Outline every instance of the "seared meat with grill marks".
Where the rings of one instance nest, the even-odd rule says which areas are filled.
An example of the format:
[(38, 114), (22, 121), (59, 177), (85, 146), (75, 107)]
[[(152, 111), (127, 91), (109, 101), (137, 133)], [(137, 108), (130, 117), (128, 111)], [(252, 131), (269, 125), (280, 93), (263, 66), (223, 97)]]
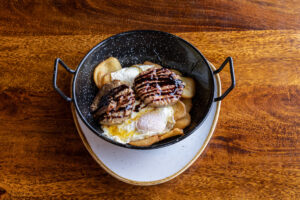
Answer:
[(106, 95), (109, 91), (116, 87), (120, 86), (121, 84), (122, 83), (118, 80), (115, 80), (113, 81), (109, 84), (102, 85), (104, 86), (99, 90), (90, 107), (91, 112), (93, 113), (97, 110), (98, 110), (101, 98), (102, 98), (102, 96)]
[(154, 67), (140, 73), (134, 80), (134, 88), (137, 95), (142, 99), (145, 104), (155, 107), (165, 106), (174, 104), (178, 101), (182, 94), (184, 86), (184, 84), (180, 77), (170, 70), (166, 68), (156, 68)]
[(91, 110), (93, 114), (94, 112), (94, 117), (98, 120), (100, 124), (108, 125), (119, 124), (125, 121), (130, 115), (132, 111), (135, 100), (135, 96), (133, 90), (128, 85), (124, 84), (116, 80), (104, 85), (100, 90), (94, 100), (93, 104), (91, 106)]

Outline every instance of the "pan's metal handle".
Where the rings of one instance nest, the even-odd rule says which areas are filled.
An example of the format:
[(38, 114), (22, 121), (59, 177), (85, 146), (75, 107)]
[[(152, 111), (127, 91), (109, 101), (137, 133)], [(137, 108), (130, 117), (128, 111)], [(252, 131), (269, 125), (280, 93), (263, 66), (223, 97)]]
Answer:
[(73, 74), (76, 72), (76, 71), (69, 68), (60, 58), (56, 58), (54, 65), (53, 82), (53, 86), (54, 88), (62, 97), (63, 98), (67, 101), (70, 102), (72, 101), (72, 98), (65, 95), (57, 86), (57, 78), (58, 68), (59, 64), (63, 66), (65, 70)]
[(231, 57), (227, 57), (225, 61), (223, 63), (219, 68), (219, 69), (216, 70), (212, 73), (217, 74), (222, 71), (222, 70), (229, 61), (229, 63), (231, 78), (231, 85), (221, 96), (214, 99), (214, 101), (220, 101), (224, 99), (230, 92), (233, 88), (234, 89), (236, 83), (235, 78), (233, 63), (233, 61)]

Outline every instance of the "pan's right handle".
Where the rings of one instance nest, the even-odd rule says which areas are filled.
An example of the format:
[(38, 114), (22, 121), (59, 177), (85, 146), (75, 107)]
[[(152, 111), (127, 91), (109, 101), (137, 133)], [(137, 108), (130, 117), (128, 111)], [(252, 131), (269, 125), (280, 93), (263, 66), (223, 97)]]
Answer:
[(58, 68), (59, 64), (64, 67), (65, 70), (73, 74), (76, 72), (76, 71), (69, 68), (60, 58), (56, 58), (54, 65), (53, 82), (53, 86), (56, 91), (60, 94), (62, 98), (69, 102), (73, 101), (72, 100), (72, 98), (65, 95), (57, 86), (57, 80)]
[(220, 101), (224, 99), (229, 93), (232, 89), (234, 89), (236, 83), (235, 78), (234, 68), (233, 65), (233, 61), (231, 57), (227, 57), (225, 61), (223, 63), (218, 69), (213, 72), (215, 74), (217, 74), (222, 71), (222, 69), (227, 65), (225, 64), (229, 63), (231, 78), (231, 85), (221, 96), (214, 99), (214, 101)]

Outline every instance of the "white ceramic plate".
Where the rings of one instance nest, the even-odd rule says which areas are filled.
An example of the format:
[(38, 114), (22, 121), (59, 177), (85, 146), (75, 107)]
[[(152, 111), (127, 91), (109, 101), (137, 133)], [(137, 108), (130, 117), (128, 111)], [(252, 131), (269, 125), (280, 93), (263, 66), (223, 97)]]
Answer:
[[(218, 102), (213, 102), (212, 107), (207, 117), (199, 128), (192, 134), (190, 136), (179, 142), (169, 146), (157, 149), (149, 150), (137, 150), (120, 147), (112, 144), (95, 135), (84, 123), (80, 118), (73, 105), (72, 108), (74, 120), (79, 134), (85, 146), (94, 159), (110, 174), (116, 178), (127, 183), (138, 185), (152, 185), (162, 183), (171, 180), (186, 170), (198, 158), (205, 148), (213, 134), (218, 119), (220, 108), (220, 101)], [(215, 75), (215, 97), (220, 96), (221, 92), (221, 84), (219, 75)]]

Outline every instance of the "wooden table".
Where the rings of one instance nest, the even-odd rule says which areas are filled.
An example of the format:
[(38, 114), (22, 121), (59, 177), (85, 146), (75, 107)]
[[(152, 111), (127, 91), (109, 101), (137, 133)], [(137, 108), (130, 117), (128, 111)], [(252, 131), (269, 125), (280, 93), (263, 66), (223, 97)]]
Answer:
[[(0, 6), (0, 175), (0, 199), (176, 199), (300, 199), (300, 14), (300, 1), (245, 0), (182, 1), (176, 3), (169, 1), (93, 1), (49, 1), (45, 3), (29, 1), (10, 1), (2, 0)], [(155, 186), (143, 187), (128, 185), (110, 177), (89, 155), (78, 135), (73, 121), (69, 103), (65, 102), (52, 88), (53, 59), (60, 57), (70, 66), (76, 67), (85, 54), (100, 41), (114, 34), (131, 29), (156, 29), (173, 33), (191, 42), (215, 65), (219, 66), (227, 56), (232, 56), (235, 64), (237, 86), (223, 102), (217, 127), (209, 146), (196, 162), (183, 174), (167, 183)], [(69, 92), (70, 75), (60, 70), (58, 85), (65, 91)], [(228, 68), (221, 75), (223, 88), (228, 87), (230, 81)]]

